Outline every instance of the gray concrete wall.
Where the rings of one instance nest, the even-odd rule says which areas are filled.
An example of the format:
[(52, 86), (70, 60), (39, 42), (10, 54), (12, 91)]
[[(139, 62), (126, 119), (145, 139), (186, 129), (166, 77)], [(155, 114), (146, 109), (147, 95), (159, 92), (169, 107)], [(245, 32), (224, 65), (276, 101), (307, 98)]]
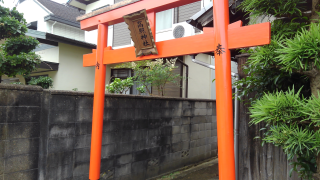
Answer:
[[(106, 95), (102, 150), (101, 179), (135, 179), (140, 180), (156, 176), (191, 164), (196, 163), (217, 155), (217, 144), (215, 102), (211, 100), (205, 100), (151, 97), (124, 95)], [(88, 93), (44, 90), (27, 86), (0, 85), (0, 180), (14, 179), (35, 180), (33, 179), (50, 180), (66, 179), (88, 180), (90, 151), (93, 93)]]
[(4, 86), (0, 85), (0, 180), (20, 180), (24, 179), (31, 180), (37, 179), (38, 175), (39, 147), (41, 108), (41, 100), (42, 88), (30, 86), (20, 87), (22, 86)]

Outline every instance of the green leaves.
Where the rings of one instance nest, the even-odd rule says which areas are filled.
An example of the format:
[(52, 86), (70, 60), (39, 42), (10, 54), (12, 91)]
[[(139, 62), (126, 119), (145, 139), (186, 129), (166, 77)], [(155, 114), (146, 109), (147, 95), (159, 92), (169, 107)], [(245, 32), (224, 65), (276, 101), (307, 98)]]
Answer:
[(261, 17), (269, 16), (270, 17), (272, 15), (278, 17), (302, 16), (302, 12), (306, 7), (306, 1), (302, 0), (244, 0), (240, 6), (241, 9), (249, 14), (255, 19), (256, 19), (260, 16)]
[(298, 171), (302, 179), (308, 179), (312, 178), (312, 174), (316, 171), (316, 164), (315, 157), (320, 151), (320, 131), (315, 128), (320, 126), (320, 99), (313, 96), (308, 99), (306, 99), (300, 96), (300, 89), (297, 93), (293, 90), (289, 90), (285, 92), (282, 91), (273, 93), (267, 93), (260, 99), (256, 101), (249, 110), (251, 114), (251, 124), (257, 124), (263, 122), (267, 124), (266, 128), (261, 128), (266, 131), (262, 139), (263, 143), (271, 143), (277, 146), (281, 146), (290, 161), (297, 155), (297, 161), (291, 162), (294, 166), (292, 170)]
[(138, 90), (139, 94), (145, 93), (146, 92), (145, 88), (147, 88), (145, 86), (141, 86), (136, 88)]
[(150, 85), (158, 90), (158, 95), (164, 96), (165, 94), (165, 85), (169, 82), (176, 84), (178, 86), (180, 86), (179, 83), (182, 78), (179, 74), (176, 74), (173, 70), (178, 67), (175, 66), (176, 60), (177, 59), (165, 60), (161, 59), (157, 59), (154, 61), (145, 61), (126, 63), (116, 66), (116, 68), (130, 68), (134, 70), (134, 79), (137, 84), (142, 85), (149, 95), (151, 95), (151, 92)]
[(287, 156), (288, 160), (293, 160), (296, 155), (298, 160), (292, 162), (291, 165), (294, 165), (290, 172), (290, 177), (293, 170), (297, 171), (302, 179), (312, 179), (312, 174), (316, 172), (316, 163), (315, 156), (319, 153), (320, 149), (320, 131), (315, 131), (311, 128), (303, 126), (296, 124), (289, 124), (291, 125), (283, 124), (278, 124), (280, 125), (271, 126), (269, 130), (265, 135), (263, 141), (267, 143), (271, 143), (277, 146), (281, 146)]
[(11, 10), (0, 5), (0, 40), (6, 39), (5, 43), (0, 46), (0, 76), (4, 75), (4, 74), (10, 77), (18, 75), (22, 75), (24, 76), (29, 74), (36, 69), (37, 64), (41, 63), (40, 56), (31, 51), (36, 48), (39, 43), (36, 39), (30, 37), (26, 37), (25, 34), (27, 31), (26, 22), (24, 18), (22, 13), (20, 13), (14, 8)]
[(35, 78), (36, 77), (32, 77), (30, 81), (27, 83), (30, 85), (36, 85), (40, 86), (44, 89), (49, 89), (49, 87), (53, 87), (53, 79), (51, 77), (42, 76)]
[(18, 75), (27, 75), (31, 73), (32, 71), (36, 70), (36, 65), (40, 64), (41, 63), (40, 56), (36, 54), (33, 52), (25, 53), (21, 53), (17, 55), (16, 54), (10, 55), (6, 55), (5, 52), (0, 52), (0, 76), (4, 74), (5, 74), (10, 77), (12, 77)]
[(39, 45), (39, 41), (32, 37), (20, 36), (18, 37), (14, 37), (9, 39), (2, 45), (1, 45), (3, 50), (8, 54), (6, 55), (11, 55), (23, 53), (27, 53), (32, 51), (33, 50)]
[(301, 112), (301, 103), (305, 101), (304, 98), (300, 98), (300, 90), (296, 94), (294, 90), (290, 90), (285, 92), (282, 91), (274, 93), (267, 93), (260, 99), (256, 101), (249, 110), (251, 114), (250, 116), (252, 119), (249, 124), (256, 124), (262, 122), (272, 125), (276, 125), (280, 123), (286, 123), (290, 124), (294, 123), (298, 123), (305, 118), (305, 114)]
[(14, 37), (17, 37), (21, 35), (25, 35), (25, 34), (27, 31), (26, 22), (24, 18), (23, 20), (23, 14), (19, 13), (15, 8), (11, 10), (2, 6), (0, 6), (0, 40), (2, 39)]
[(302, 31), (297, 33), (293, 39), (286, 39), (280, 44), (281, 48), (276, 51), (280, 55), (276, 58), (278, 58), (279, 62), (283, 67), (283, 69), (289, 72), (297, 71), (301, 70), (308, 71), (314, 68), (320, 69), (320, 64), (319, 60), (320, 56), (320, 24), (312, 23), (309, 30), (303, 28)]
[[(320, 127), (320, 98), (316, 98), (313, 94), (310, 99), (309, 98), (305, 104), (300, 103), (302, 108), (301, 111), (306, 117), (305, 119), (310, 120), (315, 126)], [(320, 97), (319, 95), (318, 97)]]
[(133, 78), (132, 77), (128, 77), (127, 79), (122, 80), (119, 78), (115, 78), (113, 82), (107, 85), (106, 86), (106, 90), (110, 93), (116, 93), (121, 94), (125, 93), (134, 85), (133, 80)]

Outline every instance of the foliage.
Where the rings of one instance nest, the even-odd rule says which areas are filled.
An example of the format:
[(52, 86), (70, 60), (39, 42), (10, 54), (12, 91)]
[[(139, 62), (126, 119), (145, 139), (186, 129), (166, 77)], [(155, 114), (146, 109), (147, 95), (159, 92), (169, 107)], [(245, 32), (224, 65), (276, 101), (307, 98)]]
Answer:
[(303, 28), (302, 31), (297, 33), (293, 39), (287, 39), (282, 43), (280, 43), (281, 48), (275, 52), (280, 54), (278, 56), (280, 66), (281, 64), (284, 70), (290, 72), (303, 70), (306, 71), (311, 70), (315, 67), (320, 70), (320, 64), (319, 60), (320, 56), (320, 24), (312, 23), (308, 30)]
[(0, 40), (5, 39), (5, 43), (0, 47), (0, 77), (5, 74), (10, 77), (13, 77), (17, 75), (21, 75), (25, 76), (29, 74), (36, 69), (36, 65), (41, 63), (40, 56), (31, 51), (37, 47), (39, 43), (37, 40), (31, 37), (25, 37), (25, 33), (27, 32), (26, 22), (21, 13), (20, 13), (14, 8), (11, 10), (0, 5)]
[(147, 92), (151, 95), (151, 91), (150, 86), (157, 88), (158, 92), (158, 95), (164, 96), (165, 94), (165, 85), (169, 82), (171, 82), (179, 86), (179, 83), (182, 78), (179, 74), (175, 74), (173, 70), (173, 69), (178, 68), (175, 66), (176, 60), (176, 59), (167, 60), (159, 59), (158, 59), (154, 61), (145, 61), (126, 63), (125, 63), (115, 67), (118, 68), (130, 68), (134, 70), (134, 79), (137, 83), (138, 84), (143, 86)]
[(11, 55), (22, 53), (26, 53), (30, 52), (36, 48), (39, 44), (39, 42), (35, 39), (31, 37), (21, 36), (17, 37), (14, 37), (7, 40), (5, 42), (2, 46), (2, 48), (7, 54), (8, 55), (13, 56)]
[(25, 85), (21, 82), (12, 82), (11, 84), (21, 85)]
[(133, 78), (132, 77), (128, 77), (127, 79), (122, 80), (119, 78), (115, 78), (113, 82), (107, 85), (106, 86), (106, 90), (110, 93), (116, 93), (121, 94), (125, 93), (134, 85), (133, 80)]
[(252, 16), (251, 18), (255, 19), (258, 17), (264, 17), (273, 15), (277, 17), (287, 17), (298, 16), (302, 16), (302, 11), (305, 9), (306, 5), (306, 1), (304, 0), (244, 0), (240, 6), (240, 8)]
[[(316, 98), (313, 94), (307, 101), (306, 103), (301, 103), (302, 108), (301, 111), (306, 117), (305, 119), (307, 119), (311, 121), (316, 127), (320, 127), (320, 110), (319, 112), (320, 106), (320, 98)], [(319, 95), (318, 97), (320, 97)]]
[(146, 90), (146, 87), (145, 86), (141, 86), (136, 88), (138, 90), (139, 94), (141, 94), (146, 92), (145, 88)]
[[(320, 135), (319, 128), (320, 122), (319, 117), (320, 99), (316, 98), (313, 86), (311, 93), (311, 87), (314, 81), (314, 77), (320, 75), (319, 57), (320, 47), (320, 36), (319, 32), (320, 28), (318, 21), (305, 16), (304, 12), (306, 7), (306, 0), (244, 0), (240, 7), (251, 16), (251, 22), (256, 22), (257, 18), (274, 17), (277, 19), (272, 22), (271, 33), (272, 37), (271, 44), (251, 49), (245, 49), (241, 51), (250, 55), (243, 71), (248, 76), (235, 83), (240, 92), (240, 97), (246, 96), (255, 91), (256, 95), (251, 101), (252, 105), (250, 111), (252, 120), (249, 124), (256, 124), (261, 123), (265, 124), (264, 131), (263, 143), (270, 143), (281, 147), (290, 159), (297, 155), (297, 159), (292, 162), (293, 168), (290, 173), (294, 170), (298, 172), (303, 179), (312, 179), (312, 174), (316, 172), (317, 163), (316, 158), (320, 149)], [(311, 14), (315, 14), (313, 7)]]
[(2, 6), (0, 6), (0, 40), (3, 39), (14, 37), (19, 37), (20, 35), (24, 35), (27, 31), (26, 22), (24, 18), (22, 13), (20, 13), (14, 8), (11, 10)]
[(299, 95), (300, 92), (296, 93), (293, 89), (285, 92), (282, 91), (273, 93), (269, 93), (265, 94), (262, 98), (256, 101), (250, 109), (251, 117), (252, 119), (250, 123), (255, 124), (262, 122), (264, 122), (271, 125), (275, 125), (279, 123), (288, 123), (290, 124), (295, 123), (303, 119), (304, 114), (300, 111), (301, 107), (301, 102), (305, 98), (300, 98)]
[(256, 96), (253, 100), (256, 98), (260, 98), (265, 92), (285, 91), (294, 86), (297, 91), (300, 87), (304, 87), (301, 92), (305, 97), (309, 97), (311, 94), (310, 87), (310, 82), (308, 77), (297, 72), (293, 72), (289, 73), (282, 68), (283, 63), (280, 62), (278, 57), (282, 54), (278, 50), (282, 48), (282, 43), (287, 39), (293, 38), (297, 32), (301, 32), (306, 27), (305, 23), (302, 24), (293, 22), (285, 23), (281, 20), (277, 20), (272, 23), (272, 36), (271, 43), (268, 45), (257, 47), (253, 49), (245, 49), (241, 51), (244, 53), (248, 53), (250, 56), (246, 64), (243, 68), (243, 72), (248, 75), (244, 78), (234, 83), (240, 91), (239, 98), (246, 96), (252, 92), (256, 92)]
[(35, 77), (31, 77), (31, 80), (27, 83), (30, 85), (36, 85), (40, 86), (44, 89), (49, 89), (50, 86), (52, 89), (53, 85), (53, 79), (51, 77), (41, 76), (36, 78)]
[[(257, 124), (262, 122), (266, 123), (266, 127), (261, 130), (267, 130), (264, 134), (263, 143), (270, 143), (276, 146), (281, 146), (291, 161), (297, 155), (297, 161), (292, 163), (294, 166), (292, 170), (298, 171), (300, 175), (303, 179), (312, 179), (312, 174), (316, 172), (316, 162), (315, 157), (320, 151), (320, 131), (313, 127), (318, 126), (319, 108), (320, 98), (315, 98), (314, 96), (308, 99), (301, 97), (299, 90), (296, 94), (294, 90), (290, 90), (285, 92), (282, 91), (274, 93), (267, 93), (260, 99), (256, 101), (249, 110), (250, 110), (252, 120), (251, 120), (250, 124)], [(314, 108), (318, 108), (316, 113), (313, 108)], [(312, 106), (318, 104), (316, 107)]]

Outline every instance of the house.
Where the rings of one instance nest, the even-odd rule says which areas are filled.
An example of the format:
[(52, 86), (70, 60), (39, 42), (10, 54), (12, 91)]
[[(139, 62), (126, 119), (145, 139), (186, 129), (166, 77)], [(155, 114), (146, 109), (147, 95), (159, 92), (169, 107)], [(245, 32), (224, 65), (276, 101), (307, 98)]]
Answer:
[[(215, 71), (193, 63), (190, 56), (176, 57), (179, 59), (176, 64), (179, 68), (177, 72), (184, 76), (188, 76), (187, 80), (181, 81), (182, 89), (169, 84), (167, 96), (180, 97), (214, 99), (216, 98), (215, 91), (215, 82), (211, 83), (215, 77)], [(209, 0), (200, 1), (157, 13), (156, 16), (156, 42), (182, 37), (195, 35), (202, 32), (202, 31), (185, 22), (191, 17), (199, 12), (203, 8), (212, 2)], [(123, 21), (123, 23), (116, 24), (108, 27), (108, 46), (112, 46), (113, 49), (128, 47), (133, 45), (127, 25)], [(69, 0), (67, 4), (83, 10), (87, 13), (121, 2), (121, 0)], [(131, 75), (130, 70), (122, 69), (113, 71), (112, 66), (107, 66), (107, 72), (106, 79), (110, 79), (112, 77), (118, 77), (125, 78)], [(196, 56), (196, 59), (209, 64), (214, 64), (214, 59), (211, 54), (200, 54)], [(96, 43), (97, 35), (97, 30), (85, 32), (85, 42)], [(232, 64), (232, 71), (236, 72), (237, 70), (235, 61)], [(185, 33), (180, 33), (182, 28)]]
[[(28, 36), (34, 37), (41, 43), (34, 51), (41, 56), (42, 63), (38, 67), (37, 71), (31, 73), (31, 77), (46, 76), (53, 78), (53, 89), (60, 90), (68, 90), (77, 89), (83, 91), (93, 91), (94, 87), (94, 68), (84, 68), (82, 65), (82, 55), (91, 52), (97, 45), (85, 42), (85, 32), (80, 29), (80, 23), (76, 21), (76, 17), (85, 14), (83, 10), (70, 6), (60, 4), (50, 0), (19, 0), (17, 6), (17, 10), (22, 13), (24, 13), (24, 17), (27, 21), (29, 30), (26, 34)], [(26, 83), (27, 80), (23, 76), (18, 76), (14, 78), (3, 76), (2, 78), (4, 83), (19, 82)]]

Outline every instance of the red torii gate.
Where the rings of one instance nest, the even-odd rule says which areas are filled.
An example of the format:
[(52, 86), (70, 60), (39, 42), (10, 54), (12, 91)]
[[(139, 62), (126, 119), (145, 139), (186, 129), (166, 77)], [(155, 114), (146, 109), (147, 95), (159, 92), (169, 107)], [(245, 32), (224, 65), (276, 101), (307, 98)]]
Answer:
[(170, 57), (211, 52), (215, 52), (215, 58), (217, 94), (217, 124), (218, 142), (219, 164), (219, 179), (224, 180), (230, 180), (235, 179), (233, 120), (231, 73), (231, 62), (230, 49), (232, 49), (270, 44), (271, 26), (269, 22), (260, 24), (242, 27), (241, 21), (229, 25), (229, 19), (228, 0), (214, 0), (213, 8), (214, 22), (214, 28), (204, 28), (203, 34), (176, 39), (169, 40), (156, 43), (159, 54), (140, 57), (135, 57), (135, 48), (131, 47), (114, 50), (110, 47), (107, 47), (108, 26), (124, 21), (123, 16), (133, 13), (139, 10), (146, 9), (153, 36), (156, 38), (155, 33), (156, 18), (155, 13), (201, 0), (127, 0), (122, 2), (123, 7), (116, 8), (119, 4), (114, 5), (116, 9), (108, 8), (103, 9), (96, 13), (94, 12), (77, 18), (81, 21), (81, 29), (88, 31), (98, 29), (98, 37), (97, 50), (93, 50), (92, 54), (84, 55), (83, 66), (96, 66), (93, 113), (89, 180), (100, 180), (101, 149), (105, 91), (105, 86), (106, 64), (110, 64), (159, 58)]

